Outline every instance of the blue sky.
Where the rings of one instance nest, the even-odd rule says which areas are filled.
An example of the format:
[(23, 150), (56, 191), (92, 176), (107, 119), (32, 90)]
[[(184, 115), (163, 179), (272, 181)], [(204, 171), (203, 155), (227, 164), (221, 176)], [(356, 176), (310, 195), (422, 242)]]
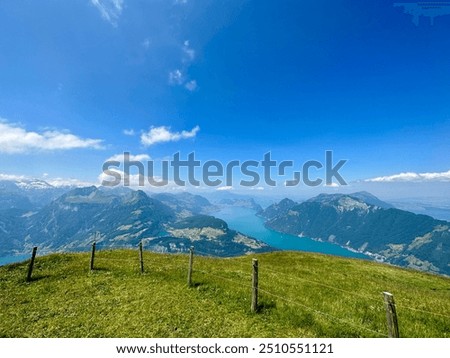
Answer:
[(253, 1), (171, 0), (135, 1), (127, 0), (27, 1), (3, 0), (0, 6), (0, 174), (45, 178), (72, 178), (95, 183), (105, 160), (124, 151), (137, 155), (146, 154), (155, 159), (167, 157), (179, 151), (185, 156), (193, 150), (199, 160), (260, 160), (268, 150), (276, 160), (293, 160), (298, 166), (310, 159), (324, 161), (325, 150), (333, 150), (336, 159), (349, 159), (342, 172), (348, 182), (377, 178), (379, 182), (412, 182), (441, 185), (449, 196), (450, 165), (450, 15), (437, 17), (433, 26), (427, 18), (421, 17), (419, 27), (412, 23), (412, 17), (393, 5), (393, 1)]

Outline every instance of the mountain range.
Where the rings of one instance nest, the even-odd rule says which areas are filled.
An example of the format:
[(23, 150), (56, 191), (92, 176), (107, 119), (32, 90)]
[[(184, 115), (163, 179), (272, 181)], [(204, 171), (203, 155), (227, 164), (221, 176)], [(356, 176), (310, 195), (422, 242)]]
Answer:
[(253, 198), (232, 194), (227, 198), (224, 194), (216, 195), (214, 203), (202, 196), (188, 193), (174, 194), (164, 193), (149, 195), (142, 191), (135, 191), (128, 188), (81, 187), (56, 187), (40, 180), (26, 180), (14, 181), (0, 180), (0, 257), (22, 253), (28, 253), (33, 246), (39, 246), (40, 252), (87, 250), (92, 242), (96, 241), (100, 247), (132, 247), (142, 241), (148, 249), (165, 252), (185, 252), (192, 245), (204, 253), (217, 256), (230, 256), (275, 250), (257, 239), (230, 229), (225, 221), (215, 218), (213, 213), (225, 207), (237, 207), (255, 210), (263, 218), (268, 228), (302, 238), (307, 237), (336, 244), (368, 255), (379, 261), (435, 273), (450, 275), (450, 222), (398, 209), (367, 192), (348, 194), (322, 194), (300, 203), (286, 198), (263, 209)]
[[(179, 195), (165, 194), (158, 194), (151, 197), (139, 190), (98, 188), (94, 186), (70, 189), (58, 197), (60, 188), (44, 187), (40, 188), (24, 188), (16, 183), (2, 181), (0, 191), (0, 256), (29, 252), (33, 246), (39, 246), (40, 252), (70, 251), (87, 250), (92, 242), (96, 241), (100, 247), (132, 247), (142, 241), (148, 249), (166, 252), (183, 252), (193, 244), (207, 254), (219, 256), (241, 255), (253, 252), (263, 252), (273, 250), (268, 245), (230, 229), (225, 222), (204, 214), (211, 212), (214, 207), (208, 200), (200, 196), (184, 193)], [(33, 197), (37, 193), (41, 198), (40, 202)]]
[(416, 214), (406, 211), (397, 209), (366, 192), (360, 192), (352, 194), (322, 194), (301, 203), (297, 203), (289, 199), (285, 199), (276, 204), (270, 206), (258, 214), (265, 219), (266, 227), (281, 232), (297, 236), (300, 241), (302, 236), (333, 243), (367, 254), (380, 261), (421, 270), (450, 275), (450, 222), (435, 219), (429, 216)]

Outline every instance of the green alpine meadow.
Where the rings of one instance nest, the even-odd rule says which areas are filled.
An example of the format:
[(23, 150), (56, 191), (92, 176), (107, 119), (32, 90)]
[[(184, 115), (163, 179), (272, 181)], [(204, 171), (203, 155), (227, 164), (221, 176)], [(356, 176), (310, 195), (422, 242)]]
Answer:
[[(162, 254), (143, 251), (144, 273), (140, 272), (139, 250), (98, 250), (95, 255), (94, 270), (90, 272), (90, 253), (73, 253), (53, 254), (36, 258), (31, 281), (26, 282), (29, 261), (0, 267), (0, 337), (7, 337), (374, 337), (387, 337), (386, 312), (383, 299), (383, 292), (393, 293), (397, 311), (400, 337), (450, 337), (450, 278), (368, 261), (317, 254), (294, 252), (261, 253), (231, 258), (214, 258), (194, 254), (192, 284), (187, 283), (189, 256), (184, 254)], [(252, 258), (258, 259), (259, 271), (258, 304), (256, 312), (251, 312), (252, 286)]]

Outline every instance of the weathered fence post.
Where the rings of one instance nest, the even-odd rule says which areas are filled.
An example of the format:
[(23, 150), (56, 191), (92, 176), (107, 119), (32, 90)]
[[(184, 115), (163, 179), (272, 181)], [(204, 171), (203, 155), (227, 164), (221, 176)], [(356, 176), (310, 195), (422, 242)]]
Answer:
[(189, 259), (188, 277), (187, 282), (188, 282), (188, 286), (192, 286), (192, 274), (193, 264), (194, 252), (194, 248), (192, 245), (189, 250), (190, 250)]
[(96, 247), (96, 242), (93, 242), (92, 246), (90, 262), (90, 271), (93, 271), (94, 269), (94, 262)]
[(251, 311), (253, 312), (257, 312), (258, 306), (258, 260), (253, 258), (252, 262), (252, 266), (253, 270), (252, 275), (252, 292)]
[(140, 267), (141, 273), (144, 273), (144, 269), (143, 252), (143, 247), (142, 240), (139, 245), (139, 253), (140, 263)]
[(383, 292), (384, 298), (384, 302), (386, 310), (386, 314), (388, 329), (388, 337), (391, 338), (399, 338), (399, 332), (396, 308), (393, 295), (391, 293), (387, 292)]
[(34, 247), (32, 251), (32, 255), (30, 260), (28, 270), (26, 282), (30, 282), (32, 277), (32, 273), (34, 265), (37, 249), (37, 247)]

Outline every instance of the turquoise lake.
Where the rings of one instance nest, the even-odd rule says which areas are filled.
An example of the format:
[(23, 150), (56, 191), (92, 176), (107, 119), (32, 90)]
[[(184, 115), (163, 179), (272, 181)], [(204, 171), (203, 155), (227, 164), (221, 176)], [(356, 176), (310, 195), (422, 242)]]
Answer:
[[(351, 251), (337, 245), (325, 242), (320, 242), (309, 238), (290, 235), (277, 232), (266, 228), (263, 219), (255, 215), (255, 211), (251, 209), (235, 207), (229, 207), (213, 214), (215, 216), (226, 221), (231, 229), (237, 230), (242, 233), (260, 240), (275, 248), (283, 250), (288, 250), (312, 252), (355, 258), (366, 259), (371, 258), (363, 254)], [(20, 255), (0, 257), (0, 266), (12, 263), (24, 261), (30, 259), (31, 253), (28, 255)]]
[(28, 255), (17, 255), (0, 257), (0, 266), (12, 263), (21, 262), (30, 259), (31, 255), (31, 253)]
[(269, 229), (264, 226), (264, 220), (256, 215), (254, 210), (245, 208), (230, 207), (213, 214), (213, 215), (227, 222), (230, 228), (257, 239), (266, 243), (275, 248), (283, 250), (289, 250), (313, 252), (354, 258), (367, 259), (371, 259), (366, 255), (351, 251), (347, 249), (331, 243), (317, 241), (306, 237), (299, 237), (287, 234), (280, 233)]

